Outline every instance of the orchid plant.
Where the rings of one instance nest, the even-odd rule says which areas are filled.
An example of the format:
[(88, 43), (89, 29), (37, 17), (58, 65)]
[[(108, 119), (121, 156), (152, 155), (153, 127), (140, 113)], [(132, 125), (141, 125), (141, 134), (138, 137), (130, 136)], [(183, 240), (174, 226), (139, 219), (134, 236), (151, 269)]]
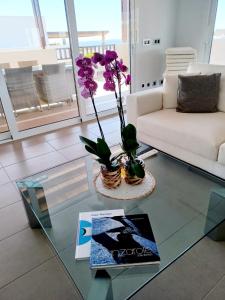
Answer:
[(116, 160), (113, 156), (111, 159), (111, 152), (109, 147), (105, 140), (104, 134), (100, 123), (95, 103), (94, 96), (96, 93), (98, 87), (97, 83), (94, 79), (95, 67), (96, 67), (92, 59), (80, 55), (76, 60), (76, 64), (78, 68), (78, 83), (81, 89), (81, 94), (85, 99), (90, 98), (92, 102), (99, 129), (101, 137), (97, 139), (97, 142), (91, 140), (85, 137), (80, 136), (81, 141), (85, 144), (85, 148), (89, 153), (93, 154), (98, 157), (97, 160), (98, 162), (106, 167), (106, 169), (112, 171), (118, 167)]
[(123, 60), (118, 58), (116, 51), (107, 50), (105, 54), (95, 53), (90, 58), (80, 55), (75, 62), (79, 69), (78, 74), (79, 78), (78, 83), (82, 90), (81, 95), (85, 98), (91, 98), (101, 137), (96, 143), (84, 137), (80, 137), (81, 141), (85, 143), (85, 147), (87, 151), (98, 156), (98, 161), (105, 164), (108, 168), (112, 168), (113, 161), (115, 163), (116, 157), (110, 159), (111, 153), (109, 148), (105, 140), (104, 134), (99, 119), (95, 104), (94, 97), (98, 87), (97, 83), (94, 79), (95, 68), (99, 65), (104, 67), (103, 77), (105, 81), (103, 87), (106, 91), (110, 91), (114, 92), (117, 103), (117, 107), (120, 120), (121, 135), (123, 154), (127, 155), (132, 174), (136, 175), (139, 177), (143, 178), (145, 174), (136, 161), (136, 152), (139, 145), (136, 138), (136, 128), (131, 124), (126, 125), (123, 108), (122, 87), (123, 84), (130, 85), (131, 79), (130, 74), (127, 74), (128, 69)]
[(137, 150), (139, 146), (136, 136), (136, 128), (131, 124), (126, 125), (125, 120), (123, 107), (122, 94), (122, 84), (130, 85), (131, 81), (131, 77), (130, 74), (127, 74), (128, 68), (124, 63), (122, 59), (118, 59), (118, 54), (114, 51), (107, 50), (105, 54), (95, 53), (92, 58), (92, 60), (95, 64), (99, 63), (100, 65), (105, 67), (105, 71), (103, 72), (103, 76), (105, 80), (103, 87), (105, 90), (114, 92), (117, 103), (118, 114), (119, 114), (121, 130), (122, 148), (127, 157), (127, 167), (130, 175), (135, 176), (142, 178), (146, 175), (145, 174), (143, 167), (137, 159)]

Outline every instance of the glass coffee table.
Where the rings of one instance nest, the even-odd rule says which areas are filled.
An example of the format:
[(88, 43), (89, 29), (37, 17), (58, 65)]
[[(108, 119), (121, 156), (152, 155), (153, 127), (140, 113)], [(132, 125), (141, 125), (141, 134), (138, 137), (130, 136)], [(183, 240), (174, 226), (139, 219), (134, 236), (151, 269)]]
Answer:
[[(100, 167), (89, 156), (71, 161), (18, 181), (17, 185), (21, 193), (31, 228), (42, 228), (78, 289), (84, 299), (125, 299), (129, 298), (204, 237), (209, 234), (214, 240), (225, 240), (225, 228), (224, 224), (225, 216), (225, 181), (217, 178), (196, 168), (161, 153), (145, 159), (146, 168), (152, 173), (156, 180), (156, 187), (153, 193), (145, 198), (136, 200), (115, 200), (102, 196), (96, 192), (92, 182)], [(123, 208), (126, 214), (148, 213), (161, 258), (160, 266), (146, 266), (117, 269), (109, 269), (105, 272), (94, 272), (89, 269), (89, 260), (75, 261), (75, 247), (79, 212), (110, 209), (117, 209)]]

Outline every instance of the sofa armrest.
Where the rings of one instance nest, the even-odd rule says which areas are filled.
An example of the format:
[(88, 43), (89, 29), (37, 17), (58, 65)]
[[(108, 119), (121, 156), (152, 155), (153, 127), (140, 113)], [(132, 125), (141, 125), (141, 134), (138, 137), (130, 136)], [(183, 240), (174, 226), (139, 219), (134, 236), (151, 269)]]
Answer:
[(126, 100), (127, 110), (127, 115), (128, 123), (131, 123), (136, 126), (137, 119), (139, 116), (147, 114), (156, 111), (161, 110), (163, 105), (163, 100), (162, 98), (163, 90), (162, 86), (157, 88), (152, 89), (145, 91), (143, 91), (135, 93), (128, 95)]
[(218, 160), (219, 163), (225, 165), (225, 143), (223, 143), (220, 147), (219, 149)]

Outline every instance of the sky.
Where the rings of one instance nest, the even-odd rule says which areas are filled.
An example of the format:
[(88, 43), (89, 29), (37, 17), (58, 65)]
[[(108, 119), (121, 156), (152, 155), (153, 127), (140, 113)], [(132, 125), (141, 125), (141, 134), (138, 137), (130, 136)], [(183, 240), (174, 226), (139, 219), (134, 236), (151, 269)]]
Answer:
[(225, 0), (218, 0), (217, 16), (216, 18), (215, 29), (225, 29)]
[[(105, 0), (74, 0), (77, 19), (77, 23), (78, 31), (99, 30), (107, 30), (111, 32), (106, 38), (121, 38), (121, 9), (120, 7), (122, 1), (118, 0), (109, 1)], [(47, 31), (67, 31), (67, 27), (64, 6), (64, 0), (39, 0), (42, 15), (44, 16), (47, 29)], [(31, 0), (0, 0), (0, 15), (9, 16), (30, 16), (33, 14), (32, 9)], [(218, 0), (217, 19), (216, 17), (215, 29), (225, 28), (225, 0)]]
[[(121, 0), (115, 0), (111, 1), (103, 0), (74, 0), (77, 19), (77, 25), (78, 31), (105, 30), (111, 31), (107, 38), (121, 38)], [(64, 0), (39, 0), (41, 12), (44, 17), (47, 31), (67, 31), (67, 26), (64, 5)], [(32, 16), (33, 14), (31, 0), (0, 0), (0, 16)]]

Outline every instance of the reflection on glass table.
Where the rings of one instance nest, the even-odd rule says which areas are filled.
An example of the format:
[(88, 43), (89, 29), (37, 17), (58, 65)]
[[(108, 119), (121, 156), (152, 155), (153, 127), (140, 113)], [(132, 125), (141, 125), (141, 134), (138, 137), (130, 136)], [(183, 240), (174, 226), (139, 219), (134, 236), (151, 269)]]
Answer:
[[(184, 253), (210, 232), (212, 238), (218, 240), (225, 240), (224, 222), (225, 218), (225, 182), (196, 168), (160, 153), (157, 156), (145, 159), (146, 168), (153, 174), (156, 180), (156, 190), (150, 195), (140, 200), (115, 200), (102, 196), (96, 192), (93, 183), (93, 178), (98, 172), (98, 166), (89, 156), (66, 163), (18, 181), (17, 184), (22, 196), (31, 227), (41, 227), (52, 244), (63, 264), (83, 297), (90, 299), (124, 299), (133, 295), (141, 288), (155, 277)], [(116, 269), (110, 269), (95, 273), (91, 272), (88, 260), (78, 261), (74, 259), (78, 218), (79, 212), (112, 209), (124, 209), (126, 214), (138, 214), (147, 213), (154, 233), (161, 259), (160, 266), (147, 266)]]

